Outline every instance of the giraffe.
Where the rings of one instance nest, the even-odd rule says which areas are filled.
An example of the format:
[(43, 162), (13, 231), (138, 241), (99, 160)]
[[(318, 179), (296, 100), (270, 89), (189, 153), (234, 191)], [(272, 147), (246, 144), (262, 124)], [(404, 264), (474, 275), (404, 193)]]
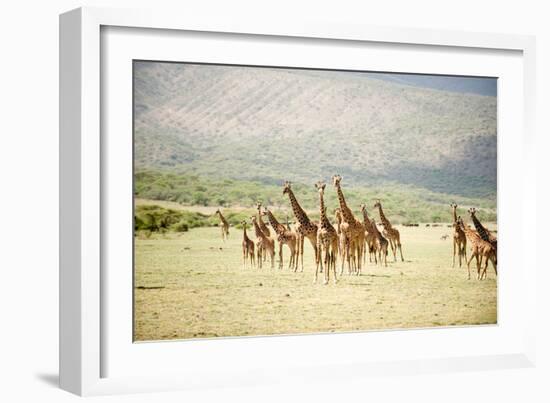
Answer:
[[(342, 178), (339, 174), (332, 177), (334, 187), (336, 188), (343, 221), (341, 225), (341, 228), (345, 235), (349, 237), (350, 241), (349, 253), (345, 252), (350, 255), (350, 259), (356, 265), (354, 274), (359, 275), (361, 271), (362, 261), (362, 257), (365, 247), (365, 234), (363, 224), (355, 218), (351, 210), (347, 205), (341, 187), (341, 182)], [(342, 261), (342, 263), (340, 275), (342, 275), (344, 264)]]
[(466, 252), (466, 246), (467, 242), (466, 237), (463, 230), (457, 225), (457, 204), (452, 202), (451, 206), (453, 215), (453, 225), (454, 229), (453, 240), (453, 269), (455, 266), (455, 260), (457, 251), (458, 249), (459, 264), (460, 268), (462, 263), (462, 258), (467, 259)]
[(229, 235), (229, 224), (225, 218), (222, 214), (219, 208), (218, 208), (215, 213), (219, 216), (220, 221), (219, 226), (221, 230), (221, 232), (222, 240), (225, 242)]
[(243, 269), (245, 269), (247, 264), (247, 260), (250, 259), (250, 263), (251, 267), (255, 267), (255, 261), (254, 242), (248, 238), (246, 230), (247, 228), (247, 223), (243, 220), (241, 224), (243, 228), (243, 239), (242, 243), (243, 255)]
[(314, 284), (317, 280), (319, 266), (322, 266), (324, 261), (325, 270), (324, 268), (324, 285), (328, 284), (331, 268), (334, 272), (334, 283), (336, 284), (337, 280), (336, 271), (336, 255), (338, 252), (338, 236), (336, 231), (326, 216), (326, 208), (324, 202), (324, 192), (326, 184), (321, 181), (315, 184), (315, 186), (319, 193), (320, 219), (317, 234), (317, 250), (319, 255), (317, 261), (314, 282)]
[(372, 235), (373, 239), (373, 248), (375, 260), (375, 263), (377, 263), (376, 257), (376, 253), (378, 253), (378, 259), (382, 265), (382, 257), (384, 257), (384, 264), (387, 268), (388, 242), (379, 231), (376, 223), (373, 218), (372, 223), (369, 219), (365, 203), (360, 206), (364, 216), (365, 225), (368, 225), (370, 230), (369, 235)]
[(261, 201), (257, 201), (256, 206), (257, 206), (258, 216), (258, 224), (263, 233), (268, 237), (272, 236), (268, 227), (264, 222), (262, 218), (262, 213), (261, 209), (262, 203)]
[(257, 254), (257, 260), (259, 268), (262, 268), (262, 254), (269, 254), (271, 259), (271, 268), (274, 268), (274, 246), (275, 248), (274, 241), (272, 238), (266, 236), (264, 232), (259, 227), (256, 216), (252, 216), (251, 219), (255, 230), (255, 234), (258, 239), (256, 247), (257, 246), (258, 251)]
[[(457, 224), (464, 232), (470, 243), (472, 251), (472, 254), (470, 258), (467, 262), (468, 270), (468, 279), (470, 279), (470, 264), (473, 257), (476, 257), (476, 263), (478, 275), (478, 280), (481, 280), (487, 276), (487, 271), (488, 261), (491, 260), (495, 271), (495, 275), (497, 275), (496, 258), (496, 252), (490, 243), (482, 239), (477, 232), (465, 225), (461, 217), (459, 215), (457, 219)], [(481, 270), (481, 266), (483, 263), (483, 258), (485, 258), (485, 263), (482, 273)]]
[(484, 240), (490, 243), (493, 247), (496, 255), (497, 251), (497, 239), (488, 229), (483, 226), (476, 216), (476, 208), (471, 208), (468, 210), (475, 227), (480, 237)]
[(288, 268), (291, 269), (297, 265), (297, 240), (298, 238), (296, 233), (286, 228), (284, 225), (280, 224), (270, 210), (266, 207), (262, 214), (267, 216), (270, 224), (275, 232), (277, 236), (277, 240), (279, 244), (279, 269), (282, 269), (283, 265), (283, 252), (282, 254), (283, 245), (285, 244), (289, 247), (291, 255)]
[[(308, 238), (314, 250), (315, 261), (317, 262), (318, 255), (317, 250), (317, 234), (318, 226), (309, 219), (309, 218), (298, 202), (291, 188), (291, 182), (285, 181), (283, 185), (283, 194), (287, 194), (289, 197), (293, 212), (297, 221), (297, 224), (295, 229), (298, 235), (298, 257), (300, 257), (301, 265), (301, 271), (303, 271), (304, 265), (303, 266), (304, 244), (304, 238)], [(296, 272), (298, 265), (294, 267)]]
[(335, 208), (335, 219), (337, 223), (337, 232), (339, 243), (339, 255), (342, 262), (341, 276), (343, 272), (344, 261), (347, 261), (348, 265), (348, 272), (352, 271), (350, 263), (351, 259), (349, 253), (351, 247), (349, 234), (344, 232), (342, 228), (344, 225), (342, 212), (340, 208)]
[(400, 239), (400, 234), (398, 230), (392, 227), (390, 222), (383, 213), (383, 209), (380, 200), (377, 200), (374, 207), (379, 209), (380, 218), (384, 227), (384, 235), (389, 241), (391, 249), (394, 256), (394, 261), (397, 261), (396, 254), (398, 248), (399, 250), (402, 262), (404, 261)]
[[(365, 238), (366, 242), (369, 252), (369, 262), (372, 262), (371, 256), (374, 255), (375, 263), (377, 265), (376, 248), (376, 237), (372, 227), (372, 223), (368, 216), (365, 204), (361, 204), (360, 208), (363, 214), (363, 224), (365, 231)], [(363, 263), (366, 264), (366, 254), (365, 252)]]
[[(258, 224), (261, 230), (267, 237), (271, 237), (270, 231), (266, 224), (264, 222), (262, 218), (261, 210), (262, 202), (257, 200), (256, 207), (258, 211)], [(262, 251), (263, 261), (265, 262), (267, 257), (262, 248), (261, 253)]]

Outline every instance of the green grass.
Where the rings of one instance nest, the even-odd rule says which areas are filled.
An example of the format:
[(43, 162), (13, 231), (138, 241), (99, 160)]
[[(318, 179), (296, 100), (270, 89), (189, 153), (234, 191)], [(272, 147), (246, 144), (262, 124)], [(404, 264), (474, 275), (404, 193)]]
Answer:
[[(311, 246), (306, 242), (305, 271), (296, 273), (266, 266), (262, 269), (242, 268), (241, 251), (242, 231), (231, 227), (229, 242), (223, 243), (217, 228), (197, 228), (181, 234), (154, 234), (148, 239), (135, 238), (135, 337), (136, 341), (172, 339), (373, 330), (462, 325), (495, 324), (497, 316), (497, 286), (493, 269), (489, 268), (487, 281), (468, 280), (466, 267), (452, 269), (452, 239), (441, 240), (442, 235), (451, 233), (451, 228), (443, 227), (397, 227), (401, 233), (405, 262), (392, 263), (386, 268), (367, 263), (360, 277), (343, 275), (337, 284), (323, 285), (321, 274), (317, 284), (312, 284), (314, 268)], [(250, 238), (254, 239), (253, 231), (249, 231)], [(289, 249), (284, 249), (286, 260)]]

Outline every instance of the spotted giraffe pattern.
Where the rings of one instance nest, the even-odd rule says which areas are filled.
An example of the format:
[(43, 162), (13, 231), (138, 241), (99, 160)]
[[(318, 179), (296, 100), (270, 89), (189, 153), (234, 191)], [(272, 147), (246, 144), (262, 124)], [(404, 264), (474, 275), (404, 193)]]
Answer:
[(326, 216), (326, 208), (324, 202), (324, 192), (326, 185), (322, 182), (318, 182), (316, 185), (319, 195), (320, 220), (317, 233), (317, 248), (319, 255), (317, 261), (317, 265), (315, 273), (314, 282), (317, 280), (319, 265), (324, 264), (325, 268), (324, 272), (325, 272), (324, 284), (328, 284), (331, 268), (334, 272), (334, 282), (336, 283), (337, 279), (336, 274), (336, 255), (338, 252), (338, 236), (336, 231)]
[[(478, 277), (477, 275), (478, 281), (486, 277), (487, 273), (486, 273), (489, 259), (491, 260), (496, 274), (497, 274), (496, 259), (496, 255), (495, 251), (490, 243), (482, 239), (477, 232), (464, 225), (463, 219), (459, 216), (457, 219), (457, 224), (464, 232), (470, 243), (472, 254), (470, 258), (467, 262), (468, 272), (468, 279), (470, 279), (470, 265), (471, 261), (475, 256), (476, 262)], [(481, 271), (481, 266), (483, 262), (483, 258), (485, 258), (485, 263), (483, 271)]]
[(400, 239), (400, 234), (398, 230), (392, 227), (390, 222), (384, 214), (382, 206), (380, 200), (377, 200), (373, 208), (378, 208), (379, 212), (380, 218), (384, 227), (384, 235), (389, 241), (394, 257), (394, 261), (397, 261), (396, 255), (397, 249), (399, 249), (401, 260), (404, 261)]
[[(348, 271), (350, 275), (353, 270), (358, 276), (361, 272), (362, 256), (364, 252), (365, 244), (365, 236), (363, 224), (355, 218), (351, 210), (348, 206), (341, 188), (341, 183), (342, 177), (339, 175), (333, 175), (333, 184), (336, 189), (342, 217), (341, 229), (345, 236), (349, 238), (349, 250), (345, 251), (346, 260), (351, 262), (355, 267), (351, 268), (348, 263)], [(341, 270), (340, 274), (342, 275), (344, 267), (344, 262), (342, 262)]]
[(314, 250), (314, 254), (316, 262), (318, 257), (316, 240), (318, 227), (315, 223), (311, 222), (309, 218), (298, 202), (291, 188), (291, 182), (286, 181), (283, 186), (283, 193), (288, 195), (294, 215), (297, 221), (296, 231), (298, 235), (298, 255), (301, 261), (301, 271), (303, 271), (304, 238), (308, 238)]
[(241, 224), (243, 228), (243, 239), (242, 243), (243, 255), (243, 268), (246, 268), (248, 259), (249, 260), (251, 267), (255, 267), (255, 251), (254, 242), (248, 237), (246, 229), (247, 229), (247, 225), (246, 221), (242, 221)]
[(259, 226), (257, 220), (256, 216), (252, 216), (251, 219), (255, 230), (255, 234), (258, 240), (257, 243), (257, 259), (259, 268), (262, 268), (262, 256), (264, 253), (270, 255), (271, 261), (271, 267), (274, 268), (274, 240), (271, 238), (266, 236)]
[(267, 216), (268, 220), (270, 224), (274, 230), (277, 236), (277, 240), (279, 243), (279, 268), (281, 269), (283, 265), (283, 259), (282, 246), (286, 245), (290, 248), (291, 256), (289, 262), (289, 268), (295, 268), (297, 264), (297, 243), (298, 237), (296, 233), (292, 231), (287, 229), (284, 225), (280, 224), (271, 211), (267, 207), (262, 214)]
[(470, 208), (469, 213), (476, 229), (480, 237), (484, 240), (490, 243), (496, 251), (497, 249), (497, 239), (490, 231), (485, 228), (477, 218), (475, 214), (476, 214), (476, 208)]
[[(367, 210), (365, 204), (361, 204), (361, 208), (364, 218), (364, 223), (365, 227), (369, 233), (367, 237), (367, 245), (368, 243), (369, 237), (372, 237), (372, 246), (374, 253), (375, 259), (375, 263), (378, 263), (379, 260), (382, 265), (382, 256), (384, 259), (384, 263), (387, 267), (388, 241), (379, 231), (376, 222), (369, 219)], [(376, 255), (378, 252), (378, 261)]]
[(228, 222), (222, 214), (220, 210), (221, 209), (217, 209), (215, 213), (217, 214), (220, 220), (219, 226), (220, 226), (222, 239), (225, 243), (225, 241), (229, 235), (229, 224)]
[(454, 229), (453, 238), (453, 267), (455, 267), (455, 261), (457, 252), (458, 250), (459, 262), (459, 267), (461, 267), (462, 262), (462, 258), (467, 259), (466, 252), (466, 248), (467, 242), (466, 237), (464, 232), (457, 223), (457, 203), (451, 204), (453, 216), (453, 225)]

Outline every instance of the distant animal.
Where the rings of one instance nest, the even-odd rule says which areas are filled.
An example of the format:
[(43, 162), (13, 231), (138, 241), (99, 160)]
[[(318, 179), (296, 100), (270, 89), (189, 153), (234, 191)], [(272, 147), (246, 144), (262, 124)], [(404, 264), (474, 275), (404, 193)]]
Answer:
[(243, 269), (246, 269), (247, 263), (249, 259), (250, 262), (250, 266), (255, 268), (255, 253), (254, 248), (255, 250), (254, 242), (248, 238), (246, 230), (247, 226), (246, 221), (242, 221), (241, 224), (243, 228), (243, 239), (242, 243), (243, 261)]
[(465, 234), (463, 230), (457, 224), (457, 203), (451, 203), (450, 206), (452, 210), (453, 224), (454, 228), (453, 237), (453, 267), (455, 267), (455, 260), (458, 251), (459, 263), (459, 268), (461, 266), (463, 258), (466, 262), (467, 257), (466, 253), (467, 239)]
[[(476, 262), (478, 277), (477, 275), (478, 280), (486, 279), (488, 263), (489, 259), (492, 263), (495, 271), (495, 275), (497, 275), (496, 257), (496, 251), (490, 243), (482, 239), (477, 232), (464, 225), (463, 219), (459, 216), (457, 219), (457, 224), (464, 232), (470, 242), (472, 253), (471, 258), (467, 261), (468, 271), (468, 279), (470, 279), (470, 265), (471, 261), (475, 256)], [(484, 257), (485, 259), (483, 271), (481, 269)]]
[(448, 239), (449, 235), (445, 234), (446, 235), (441, 236), (441, 240), (445, 240)]
[(331, 270), (334, 272), (334, 283), (337, 283), (336, 270), (336, 258), (338, 251), (338, 236), (336, 231), (326, 216), (326, 208), (324, 202), (324, 192), (326, 184), (322, 182), (318, 182), (315, 186), (319, 194), (319, 198), (320, 218), (317, 235), (317, 249), (319, 256), (317, 260), (318, 261), (315, 273), (314, 282), (316, 282), (318, 273), (319, 265), (322, 267), (324, 262), (324, 285), (328, 284)]
[(476, 229), (476, 230), (482, 239), (488, 242), (492, 245), (495, 250), (495, 254), (497, 251), (497, 237), (490, 232), (487, 228), (483, 226), (476, 216), (476, 208), (470, 208), (469, 213)]
[[(375, 262), (377, 263), (376, 257), (376, 253), (378, 253), (378, 260), (382, 265), (382, 257), (384, 260), (384, 264), (387, 268), (388, 243), (388, 240), (381, 234), (374, 220), (371, 220), (371, 230), (374, 235), (375, 239)], [(366, 218), (367, 211), (366, 210), (366, 205), (362, 203), (361, 209)]]
[[(294, 215), (297, 221), (295, 229), (298, 236), (298, 248), (297, 257), (299, 257), (301, 265), (301, 271), (303, 271), (304, 265), (303, 266), (304, 246), (304, 239), (308, 238), (314, 250), (315, 261), (317, 265), (318, 256), (317, 247), (317, 236), (318, 226), (313, 222), (309, 218), (297, 200), (291, 188), (291, 182), (285, 181), (283, 185), (283, 194), (287, 194), (289, 198)], [(295, 265), (295, 272), (298, 266), (299, 265)]]
[(258, 224), (256, 216), (252, 216), (251, 219), (255, 230), (255, 234), (258, 240), (256, 245), (257, 249), (257, 263), (259, 268), (262, 268), (262, 254), (269, 254), (271, 261), (271, 268), (274, 268), (274, 257), (275, 253), (274, 249), (275, 247), (273, 239), (265, 235), (265, 234), (260, 228)]
[[(340, 175), (333, 175), (332, 180), (333, 184), (336, 189), (339, 202), (340, 210), (342, 214), (342, 222), (340, 226), (342, 233), (349, 238), (349, 250), (344, 251), (344, 255), (348, 263), (348, 271), (350, 275), (353, 271), (357, 275), (361, 274), (362, 264), (362, 257), (365, 251), (365, 230), (362, 222), (356, 219), (346, 202), (341, 186), (342, 176)], [(344, 268), (344, 260), (342, 260), (340, 275), (342, 275)], [(353, 267), (349, 266), (350, 262), (353, 263)]]
[(278, 221), (269, 209), (266, 206), (262, 214), (267, 216), (269, 222), (275, 232), (279, 246), (279, 269), (282, 269), (283, 265), (283, 245), (287, 245), (289, 247), (291, 255), (289, 261), (289, 268), (294, 268), (295, 272), (297, 267), (298, 262), (297, 257), (297, 247), (298, 237), (296, 233), (288, 229), (283, 225), (278, 222)]
[(401, 260), (404, 261), (400, 239), (400, 234), (398, 230), (392, 227), (390, 222), (384, 214), (380, 199), (375, 202), (374, 208), (378, 208), (379, 212), (380, 218), (384, 227), (384, 235), (389, 241), (392, 252), (394, 256), (394, 261), (397, 261), (396, 255), (397, 249), (399, 249)]
[(218, 208), (215, 213), (216, 214), (217, 214), (220, 220), (219, 226), (221, 230), (221, 232), (222, 240), (225, 242), (229, 235), (229, 224)]

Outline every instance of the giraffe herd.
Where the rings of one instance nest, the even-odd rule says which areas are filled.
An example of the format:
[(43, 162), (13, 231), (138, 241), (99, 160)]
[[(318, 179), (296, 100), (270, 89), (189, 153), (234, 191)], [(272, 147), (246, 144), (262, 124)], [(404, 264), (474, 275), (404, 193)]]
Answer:
[[(454, 229), (453, 242), (454, 247), (453, 252), (453, 266), (454, 268), (456, 251), (458, 246), (459, 264), (461, 266), (462, 256), (467, 263), (468, 273), (468, 279), (471, 279), (470, 267), (471, 261), (476, 258), (477, 279), (480, 280), (487, 278), (487, 269), (488, 263), (490, 260), (497, 276), (497, 239), (495, 235), (482, 225), (476, 216), (476, 209), (471, 207), (468, 211), (476, 229), (474, 230), (464, 223), (463, 219), (456, 214), (457, 206), (454, 202), (451, 206), (453, 214), (453, 225)], [(470, 243), (471, 256), (468, 260), (466, 257), (466, 251), (467, 239)]]
[[(243, 235), (242, 245), (243, 269), (248, 266), (261, 268), (269, 256), (272, 269), (275, 264), (275, 239), (278, 244), (278, 268), (283, 269), (283, 246), (287, 246), (290, 253), (287, 268), (295, 272), (304, 270), (304, 245), (306, 237), (313, 248), (315, 265), (314, 283), (320, 273), (324, 273), (324, 284), (328, 284), (332, 271), (334, 284), (347, 268), (347, 275), (360, 275), (368, 252), (369, 262), (387, 266), (387, 258), (390, 248), (396, 263), (398, 250), (400, 259), (404, 263), (400, 232), (393, 226), (384, 213), (380, 199), (375, 201), (373, 208), (378, 210), (380, 221), (383, 229), (381, 233), (375, 219), (368, 216), (366, 204), (361, 204), (362, 221), (356, 218), (347, 203), (342, 188), (342, 176), (334, 175), (331, 180), (338, 197), (338, 206), (334, 211), (334, 224), (328, 219), (324, 196), (327, 184), (319, 180), (315, 185), (319, 198), (319, 208), (320, 218), (318, 222), (311, 220), (301, 206), (294, 193), (291, 182), (285, 181), (283, 185), (283, 195), (287, 195), (296, 221), (294, 228), (290, 227), (288, 214), (285, 224), (280, 223), (268, 207), (262, 208), (261, 201), (256, 204), (257, 213), (249, 218), (256, 237), (256, 242), (252, 241), (247, 234), (248, 221), (242, 221)], [(463, 260), (468, 266), (468, 279), (470, 279), (470, 263), (476, 258), (477, 278), (481, 280), (487, 278), (487, 267), (490, 260), (497, 274), (497, 237), (476, 218), (476, 211), (473, 207), (468, 211), (476, 230), (471, 229), (457, 214), (457, 204), (451, 204), (453, 223), (453, 268), (457, 254), (460, 268)], [(224, 243), (229, 233), (229, 224), (219, 209), (215, 211), (219, 218)], [(471, 252), (469, 260), (466, 254), (467, 241), (469, 241)], [(337, 276), (337, 260), (340, 260), (340, 270)], [(273, 232), (264, 222), (265, 217)]]

